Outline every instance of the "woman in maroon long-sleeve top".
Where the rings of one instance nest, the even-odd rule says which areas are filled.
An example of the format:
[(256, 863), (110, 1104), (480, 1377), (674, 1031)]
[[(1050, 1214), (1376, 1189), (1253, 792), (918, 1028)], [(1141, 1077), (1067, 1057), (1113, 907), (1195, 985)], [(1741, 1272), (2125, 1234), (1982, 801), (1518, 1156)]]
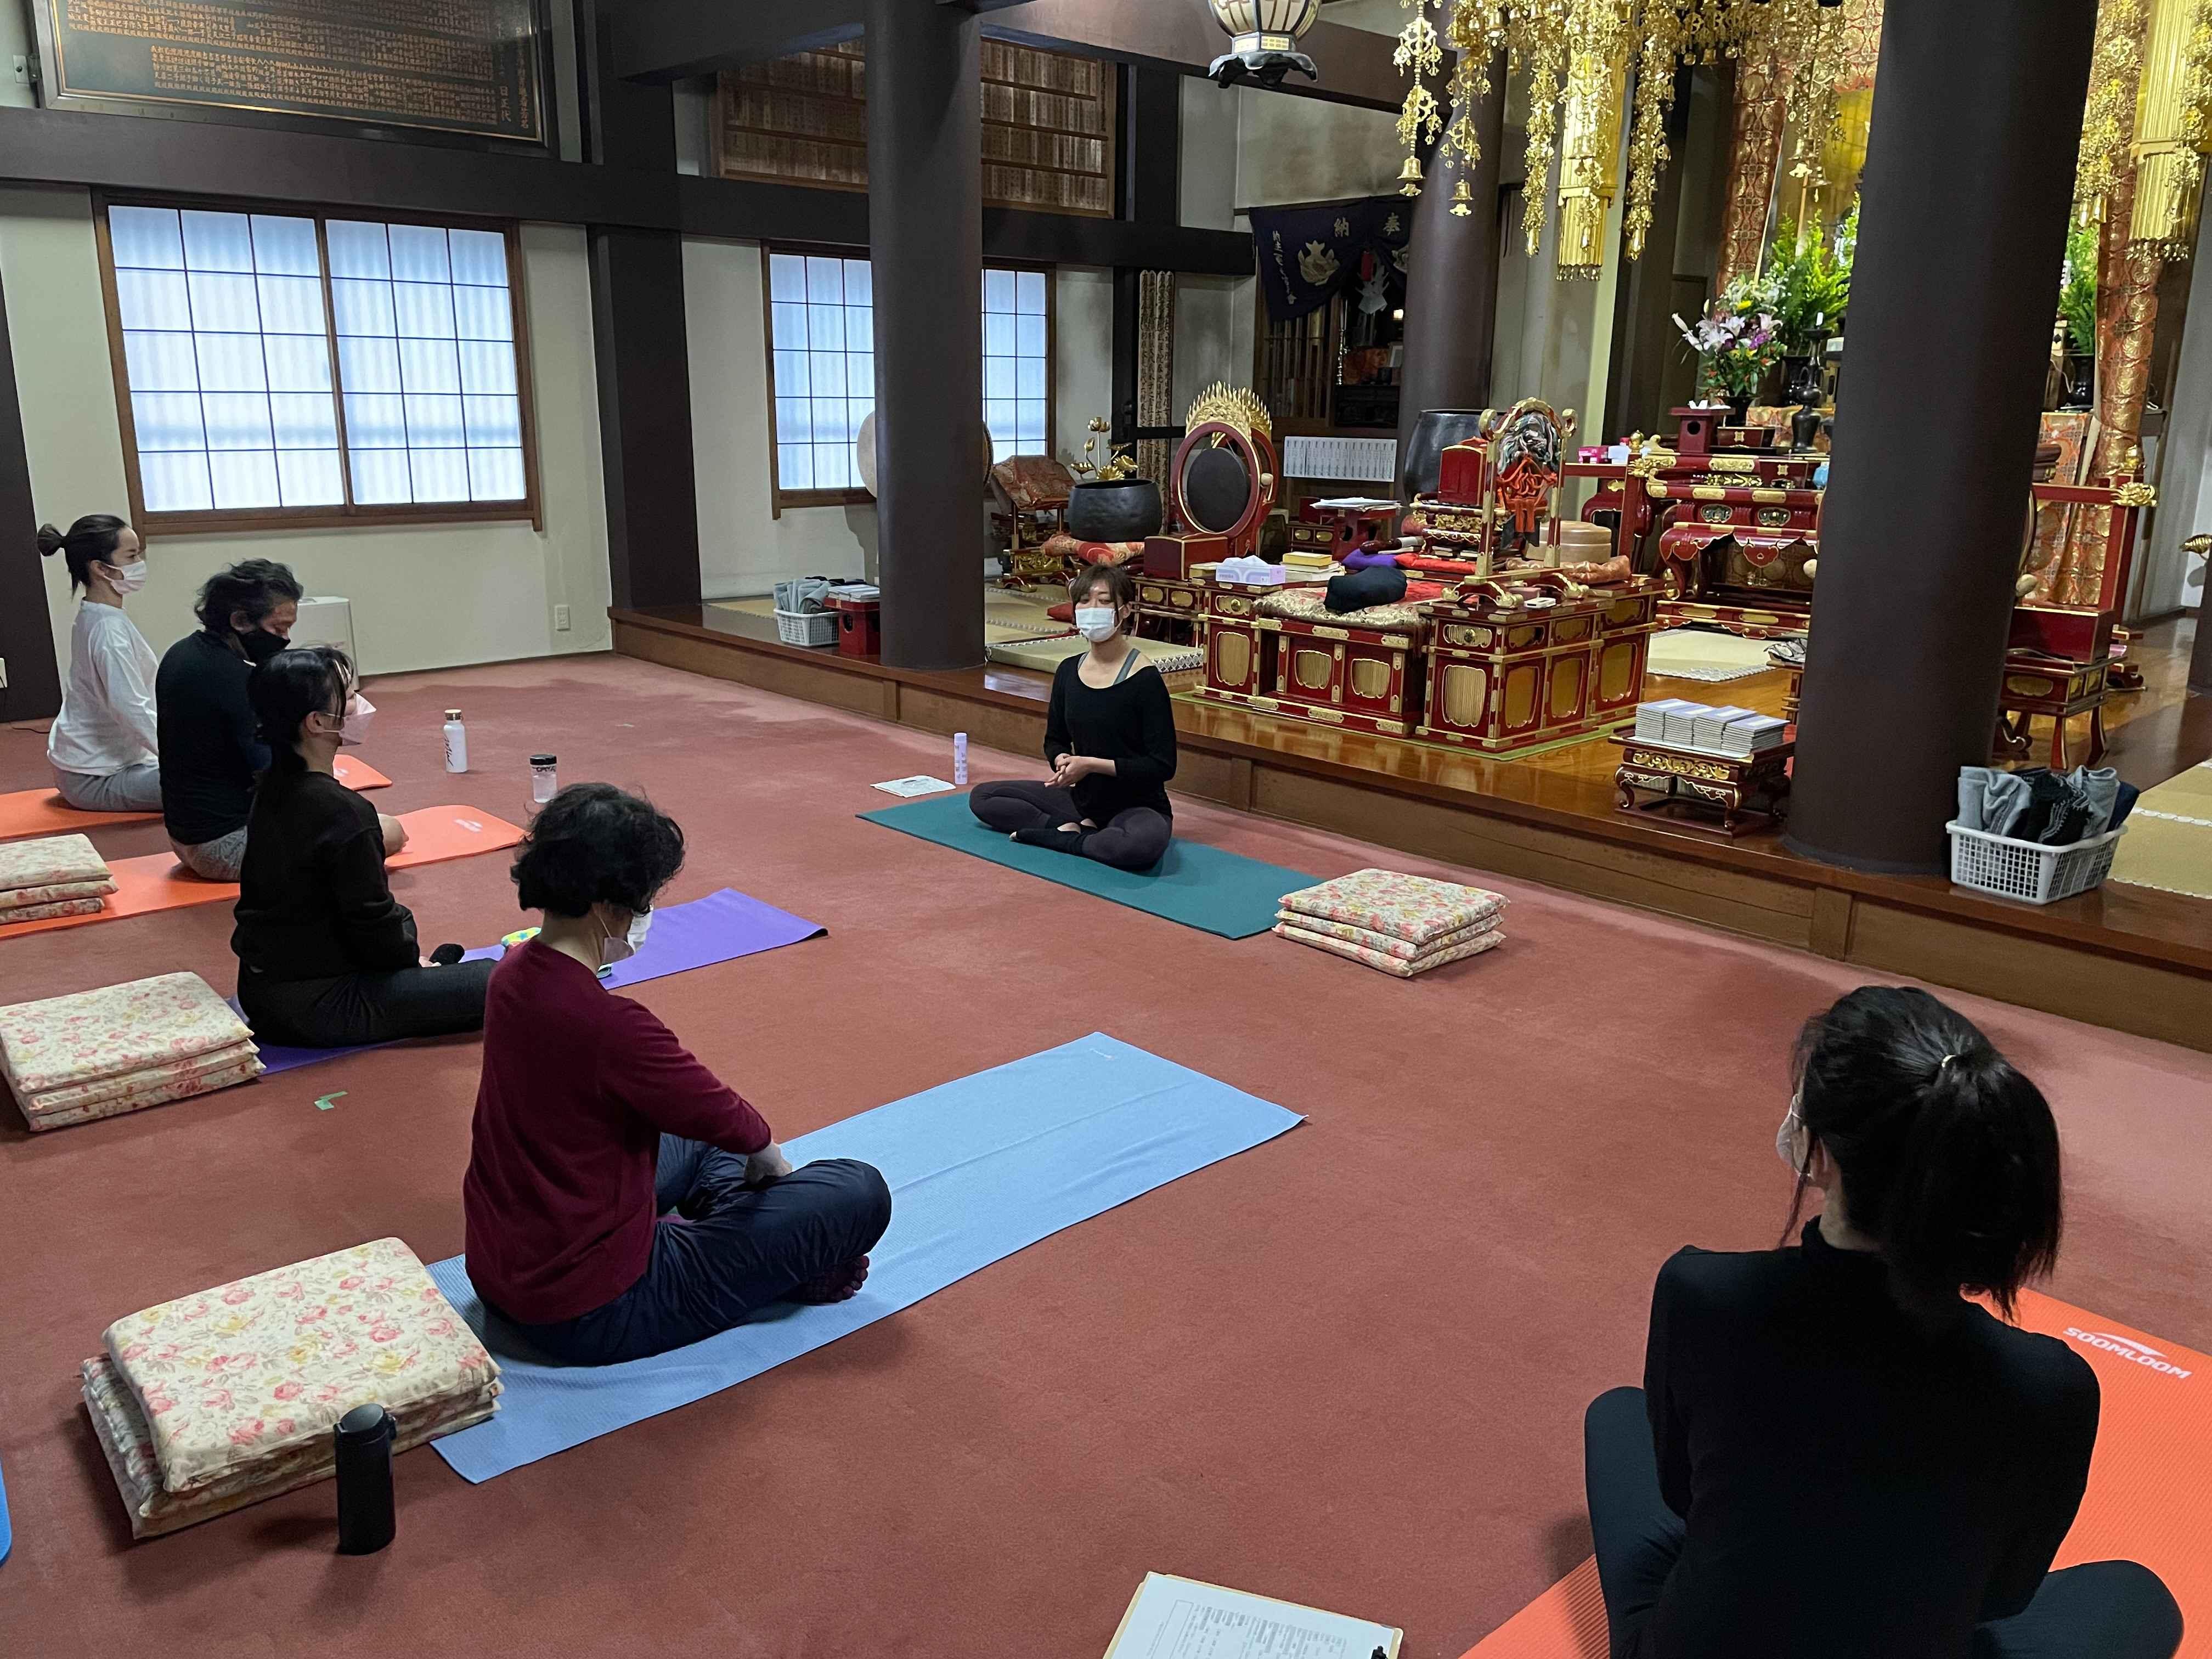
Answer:
[(823, 1160), (794, 1170), (757, 1112), (690, 1054), (654, 1014), (600, 984), (598, 969), (631, 955), (644, 943), (653, 899), (682, 866), (682, 831), (647, 803), (604, 783), (564, 789), (538, 814), (514, 868), (522, 908), (542, 911), (541, 933), (508, 952), (493, 975), (486, 1007), (483, 1070), (464, 1190), (468, 1272), (480, 1296), (544, 1351), (577, 1364), (617, 1363), (699, 1341), (774, 1301), (842, 1301), (860, 1289), (871, 1249), (889, 1224), (890, 1196), (878, 1171), (859, 1161)]

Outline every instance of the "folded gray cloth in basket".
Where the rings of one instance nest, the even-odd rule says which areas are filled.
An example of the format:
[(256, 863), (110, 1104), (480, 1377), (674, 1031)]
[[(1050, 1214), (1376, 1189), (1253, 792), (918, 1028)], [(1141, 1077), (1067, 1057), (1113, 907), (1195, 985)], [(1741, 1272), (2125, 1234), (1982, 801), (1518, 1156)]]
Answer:
[(2032, 800), (2032, 788), (2024, 777), (1996, 768), (1961, 767), (1959, 782), (1959, 821), (1962, 828), (2006, 836), (2014, 835)]

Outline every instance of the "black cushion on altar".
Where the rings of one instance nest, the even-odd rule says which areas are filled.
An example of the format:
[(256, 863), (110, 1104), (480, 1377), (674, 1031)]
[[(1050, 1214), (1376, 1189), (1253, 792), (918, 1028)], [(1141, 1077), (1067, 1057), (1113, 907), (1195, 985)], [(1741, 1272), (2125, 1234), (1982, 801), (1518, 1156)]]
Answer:
[(1407, 577), (1403, 568), (1378, 565), (1332, 577), (1327, 584), (1324, 603), (1329, 612), (1339, 615), (1375, 605), (1395, 605), (1403, 601), (1407, 589)]
[(1224, 447), (1194, 449), (1186, 461), (1182, 480), (1182, 502), (1196, 530), (1222, 534), (1234, 529), (1251, 502), (1252, 482), (1242, 454), (1235, 448)]

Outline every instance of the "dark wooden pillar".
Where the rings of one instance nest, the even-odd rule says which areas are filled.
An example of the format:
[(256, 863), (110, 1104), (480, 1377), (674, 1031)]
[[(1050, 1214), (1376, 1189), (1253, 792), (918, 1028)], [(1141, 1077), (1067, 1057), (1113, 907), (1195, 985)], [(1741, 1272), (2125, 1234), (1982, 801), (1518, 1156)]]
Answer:
[[(1135, 222), (1167, 226), (1181, 224), (1181, 75), (1157, 64), (1124, 65), (1120, 83), (1120, 217)], [(1115, 445), (1134, 444), (1145, 437), (1164, 436), (1166, 428), (1144, 426), (1139, 413), (1140, 311), (1140, 269), (1136, 267), (1115, 268), (1112, 316), (1110, 440)]]
[[(1504, 143), (1506, 66), (1502, 54), (1491, 66), (1492, 91), (1477, 106), (1473, 119), (1481, 156), (1471, 171), (1439, 150), (1429, 159), (1422, 194), (1413, 202), (1398, 432), (1401, 455), (1422, 411), (1429, 409), (1482, 409), (1490, 398), (1498, 276), (1499, 172)], [(1450, 212), (1455, 184), (1464, 177), (1468, 185), (1470, 211), (1462, 217)]]
[(60, 708), (60, 684), (45, 584), (44, 562), (37, 556), (33, 540), (39, 520), (33, 503), (21, 405), (14, 368), (4, 292), (0, 292), (0, 545), (8, 550), (0, 559), (0, 659), (5, 661), (7, 686), (0, 691), (0, 720), (23, 720), (52, 717)]
[[(675, 232), (593, 225), (587, 231), (612, 603), (618, 607), (697, 604), (702, 595), (681, 235)], [(675, 188), (676, 155), (672, 94), (669, 88), (622, 81), (609, 68), (608, 35), (612, 6), (604, 0), (579, 0), (578, 37), (582, 48), (586, 154), (592, 161), (648, 171)]]
[(866, 0), (866, 23), (870, 227), (875, 339), (877, 465), (884, 663), (905, 669), (953, 669), (984, 661), (981, 575), (984, 547), (981, 507), (988, 458), (981, 445), (980, 29), (975, 14), (958, 5)]
[(1944, 4), (1892, 6), (1885, 18), (1849, 323), (1849, 370), (1844, 374), (1801, 714), (1789, 845), (1810, 858), (1873, 872), (1936, 872), (1946, 866), (1944, 823), (1955, 814), (1957, 769), (1989, 762), (2051, 326), (2048, 272), (2061, 260), (2095, 21), (2095, 0), (1944, 0)]

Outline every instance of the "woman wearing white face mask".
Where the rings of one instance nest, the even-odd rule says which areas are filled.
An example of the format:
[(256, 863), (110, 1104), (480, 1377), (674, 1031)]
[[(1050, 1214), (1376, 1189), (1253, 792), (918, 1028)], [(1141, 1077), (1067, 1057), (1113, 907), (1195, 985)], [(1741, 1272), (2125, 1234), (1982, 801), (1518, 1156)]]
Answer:
[(1048, 708), (1044, 756), (1054, 771), (1051, 783), (1004, 781), (981, 784), (970, 792), (970, 807), (981, 822), (1023, 842), (1074, 854), (1138, 872), (1157, 866), (1171, 838), (1171, 810), (1164, 786), (1176, 770), (1176, 743), (1171, 702), (1163, 678), (1135, 651), (1130, 637), (1137, 615), (1134, 582), (1118, 565), (1084, 569), (1070, 584), (1077, 627), (1089, 642), (1088, 650), (1058, 665)]
[(890, 1215), (890, 1194), (878, 1170), (856, 1160), (820, 1160), (794, 1170), (759, 1114), (690, 1054), (649, 1010), (601, 984), (598, 970), (629, 956), (645, 941), (655, 899), (683, 864), (682, 831), (648, 803), (605, 783), (566, 787), (537, 813), (514, 870), (522, 907), (542, 911), (540, 931), (507, 953), (491, 982), (471, 1160), (463, 1184), (468, 1270), (478, 1294), (539, 1348), (573, 1364), (613, 1364), (701, 1341), (776, 1301), (834, 1303), (856, 1294)]
[(279, 1043), (314, 1047), (347, 1046), (476, 1030), (481, 1026), (492, 963), (479, 962), (432, 967), (423, 963), (411, 913), (392, 897), (383, 863), (391, 848), (386, 819), (333, 775), (334, 756), (342, 745), (359, 742), (375, 709), (357, 690), (351, 663), (340, 650), (318, 646), (283, 652), (252, 671), (246, 691), (272, 762), (255, 783), (232, 945), (240, 960), (239, 1000), (258, 1037)]
[(84, 592), (72, 629), (70, 658), (61, 709), (51, 731), (47, 753), (62, 799), (70, 806), (88, 811), (149, 812), (161, 810), (161, 798), (154, 685), (158, 665), (151, 648), (123, 611), (124, 598), (143, 586), (148, 571), (140, 538), (121, 518), (94, 514), (78, 519), (65, 533), (49, 524), (40, 526), (37, 543), (44, 556), (63, 555), (72, 587)]

